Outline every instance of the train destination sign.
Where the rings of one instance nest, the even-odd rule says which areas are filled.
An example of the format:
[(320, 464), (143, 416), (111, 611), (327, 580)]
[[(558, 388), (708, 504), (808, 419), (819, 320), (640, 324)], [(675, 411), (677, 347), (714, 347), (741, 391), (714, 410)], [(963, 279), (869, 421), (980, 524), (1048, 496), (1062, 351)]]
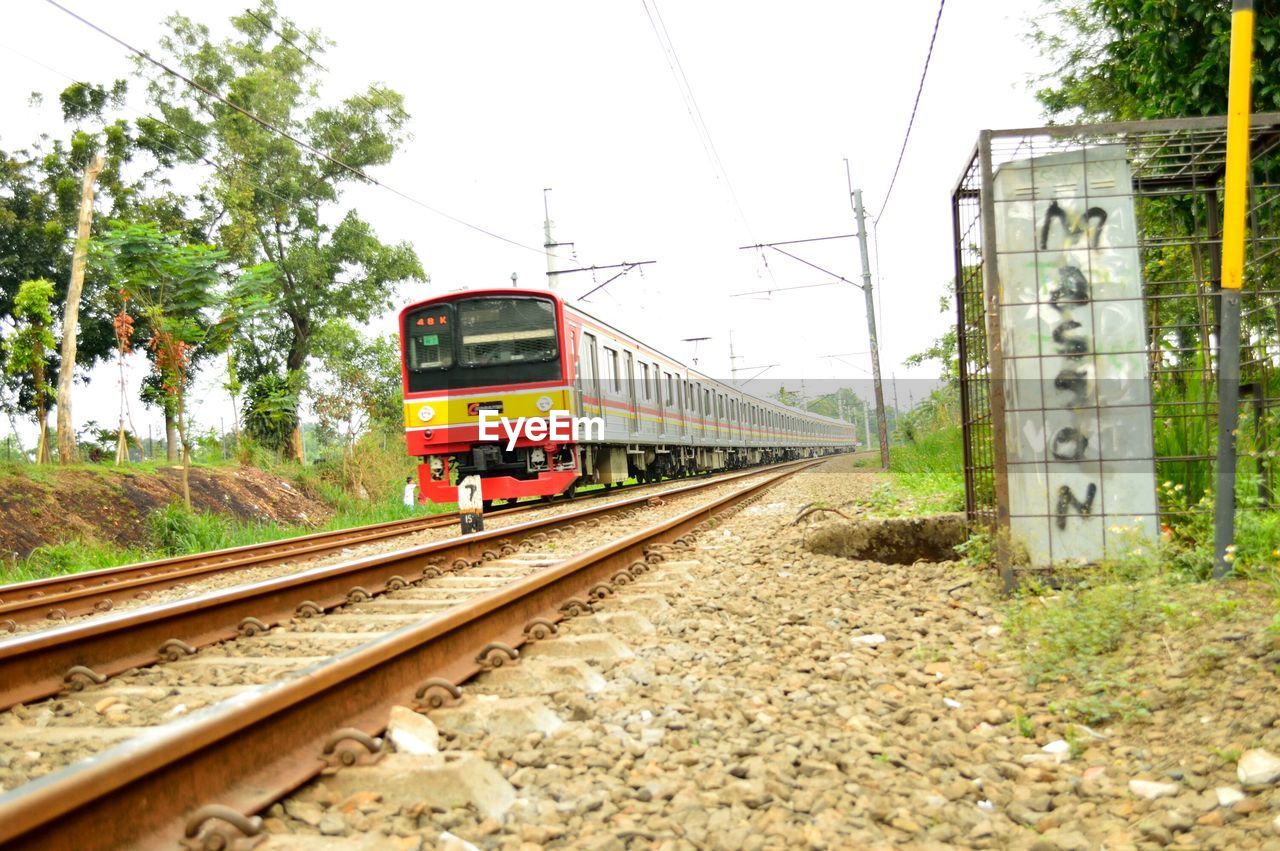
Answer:
[(1089, 148), (1006, 163), (995, 172), (994, 196), (1001, 332), (1004, 358), (1010, 525), (1013, 546), (1037, 566), (1095, 560), (1153, 542), (1157, 533), (1156, 488), (1145, 321), (1132, 184), (1124, 145)]

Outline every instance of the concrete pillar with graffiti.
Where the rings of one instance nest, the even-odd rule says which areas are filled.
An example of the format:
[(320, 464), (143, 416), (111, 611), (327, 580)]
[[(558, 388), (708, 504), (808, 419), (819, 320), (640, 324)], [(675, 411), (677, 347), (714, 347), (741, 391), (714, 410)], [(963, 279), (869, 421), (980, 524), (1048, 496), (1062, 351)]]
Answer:
[(1131, 178), (1124, 145), (1085, 148), (1005, 163), (994, 172), (994, 206), (1005, 389), (1010, 535), (1014, 558), (1036, 566), (1089, 562), (1126, 553), (1155, 541), (1158, 527), (1150, 387), (1140, 259)]

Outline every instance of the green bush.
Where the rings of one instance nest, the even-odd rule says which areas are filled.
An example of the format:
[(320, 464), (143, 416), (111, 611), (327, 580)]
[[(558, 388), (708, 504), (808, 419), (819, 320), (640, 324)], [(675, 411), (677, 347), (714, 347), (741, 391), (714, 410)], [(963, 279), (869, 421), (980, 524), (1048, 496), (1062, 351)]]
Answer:
[(187, 509), (180, 503), (174, 502), (162, 509), (151, 513), (147, 518), (148, 536), (153, 548), (169, 556), (219, 549), (230, 545), (230, 536), (226, 520), (219, 516), (205, 512), (197, 512)]

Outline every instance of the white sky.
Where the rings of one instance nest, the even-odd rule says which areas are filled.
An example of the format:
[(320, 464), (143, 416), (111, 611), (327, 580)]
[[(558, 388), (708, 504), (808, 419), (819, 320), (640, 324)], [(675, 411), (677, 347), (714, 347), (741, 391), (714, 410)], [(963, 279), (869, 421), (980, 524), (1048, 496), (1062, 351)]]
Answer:
[[(780, 363), (768, 375), (788, 381), (866, 377), (865, 373), (823, 355), (867, 351), (863, 293), (846, 285), (734, 299), (732, 293), (823, 282), (822, 274), (770, 251), (767, 271), (756, 252), (736, 250), (740, 245), (854, 232), (842, 160), (847, 157), (870, 212), (880, 211), (905, 129), (937, 8), (936, 2), (661, 2), (659, 8), (747, 222), (706, 154), (641, 0), (625, 2), (349, 3), (279, 0), (281, 12), (305, 28), (318, 27), (338, 44), (318, 59), (333, 70), (323, 91), (335, 101), (377, 80), (405, 94), (413, 137), (393, 163), (374, 172), (382, 181), (447, 212), (528, 245), (542, 245), (543, 188), (548, 186), (556, 239), (574, 242), (583, 265), (654, 259), (659, 263), (616, 281), (586, 304), (593, 313), (687, 361), (693, 350), (682, 338), (710, 336), (697, 350), (701, 368), (727, 377), (730, 328), (741, 366)], [(980, 129), (1043, 124), (1028, 84), (1044, 67), (1024, 38), (1027, 17), (1040, 11), (1032, 0), (949, 0), (903, 168), (878, 230), (882, 372), (909, 378), (900, 361), (940, 334), (950, 319), (936, 305), (952, 273), (949, 196)], [(41, 0), (8, 3), (0, 47), (0, 148), (23, 148), (41, 132), (63, 136), (55, 96), (73, 78), (101, 82), (128, 75), (132, 67), (121, 48)], [(402, 289), (395, 304), (465, 287), (507, 285), (515, 271), (522, 285), (544, 286), (546, 258), (470, 231), (375, 187), (352, 187), (345, 196), (387, 241), (410, 240), (433, 282)], [(154, 47), (175, 0), (64, 0), (69, 7), (137, 46)], [(114, 426), (118, 404), (116, 370), (101, 367), (74, 399), (75, 420)], [(861, 273), (855, 239), (788, 249), (853, 280)], [(220, 374), (197, 380), (195, 418), (204, 426), (231, 423)], [(207, 0), (181, 9), (219, 33), (248, 0)], [(594, 286), (589, 273), (561, 277), (566, 295), (577, 296)], [(162, 420), (134, 398), (134, 417), (141, 433)], [(385, 333), (395, 329), (390, 313), (369, 330)], [(45, 107), (28, 106), (31, 91), (46, 93)], [(142, 380), (144, 364), (130, 367), (130, 386)], [(869, 371), (868, 357), (845, 358)]]

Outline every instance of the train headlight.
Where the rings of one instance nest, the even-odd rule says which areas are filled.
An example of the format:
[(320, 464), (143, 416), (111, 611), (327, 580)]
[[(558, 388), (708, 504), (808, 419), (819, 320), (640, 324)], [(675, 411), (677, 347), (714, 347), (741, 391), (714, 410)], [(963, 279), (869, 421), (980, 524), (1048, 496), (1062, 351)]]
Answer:
[(434, 409), (427, 405), (423, 405), (417, 409), (417, 416), (420, 421), (425, 423), (431, 421), (435, 415)]
[(546, 395), (543, 395), (537, 399), (536, 406), (539, 411), (545, 413), (551, 409), (553, 405), (553, 401), (551, 397)]

